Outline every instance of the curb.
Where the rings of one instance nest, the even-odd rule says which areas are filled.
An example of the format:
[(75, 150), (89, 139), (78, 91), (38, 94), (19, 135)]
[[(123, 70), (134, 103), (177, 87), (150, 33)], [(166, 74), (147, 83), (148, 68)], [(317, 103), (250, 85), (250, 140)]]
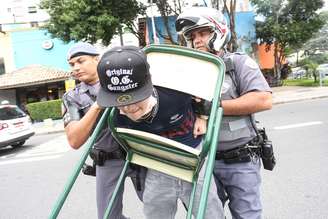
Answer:
[(54, 130), (42, 131), (38, 132), (40, 131), (35, 131), (35, 135), (41, 135), (52, 134), (64, 132), (64, 129), (60, 130)]
[(286, 103), (290, 103), (299, 102), (307, 100), (315, 99), (328, 98), (328, 95), (322, 95), (320, 96), (309, 97), (297, 98), (292, 99), (294, 98), (292, 98), (288, 100), (273, 100), (273, 105), (283, 104)]

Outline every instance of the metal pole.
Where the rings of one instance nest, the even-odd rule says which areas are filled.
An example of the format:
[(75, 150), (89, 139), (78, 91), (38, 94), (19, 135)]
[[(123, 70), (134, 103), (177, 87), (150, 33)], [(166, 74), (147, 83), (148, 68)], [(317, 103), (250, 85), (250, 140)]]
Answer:
[(154, 1), (150, 0), (151, 10), (151, 16), (152, 26), (153, 36), (154, 44), (158, 44), (159, 43), (158, 40), (156, 32), (154, 17), (153, 10), (153, 2)]
[(119, 27), (119, 32), (120, 42), (121, 46), (124, 46), (123, 35), (122, 31), (122, 27)]

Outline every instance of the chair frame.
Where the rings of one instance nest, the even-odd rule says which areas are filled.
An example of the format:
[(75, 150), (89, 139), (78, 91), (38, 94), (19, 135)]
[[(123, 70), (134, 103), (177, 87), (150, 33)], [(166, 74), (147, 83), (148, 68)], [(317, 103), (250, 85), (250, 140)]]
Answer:
[[(223, 109), (219, 105), (221, 92), (215, 92), (213, 96), (211, 112), (208, 122), (208, 128), (205, 136), (201, 153), (197, 156), (198, 162), (191, 182), (193, 187), (187, 214), (187, 219), (192, 218), (192, 214), (193, 202), (196, 190), (197, 181), (199, 172), (202, 167), (206, 156), (209, 155), (207, 163), (205, 177), (197, 217), (197, 219), (201, 219), (204, 218), (207, 202), (207, 198), (211, 180), (212, 174), (214, 167), (218, 136), (219, 136), (219, 129), (223, 113)], [(145, 157), (178, 167), (187, 169), (191, 169), (192, 167), (173, 162), (161, 157), (154, 157), (151, 155), (131, 148), (127, 142), (127, 140), (133, 141), (149, 147), (151, 147), (166, 151), (182, 154), (185, 156), (194, 156), (193, 154), (177, 149), (167, 147), (157, 142), (152, 142), (132, 135), (126, 134), (118, 133), (114, 123), (114, 119), (117, 113), (117, 109), (112, 109), (111, 113), (108, 119), (108, 122), (114, 136), (127, 153), (124, 169), (122, 172), (120, 179), (124, 180), (128, 164), (133, 163), (132, 160), (134, 154), (139, 154)], [(160, 45), (146, 47), (145, 51), (147, 55), (152, 52), (167, 53), (171, 53), (190, 57), (200, 59), (214, 63), (218, 66), (218, 74), (215, 91), (221, 91), (222, 84), (224, 79), (225, 66), (222, 60), (214, 56), (207, 53), (200, 52), (193, 50), (174, 46)], [(104, 218), (108, 218), (109, 215), (116, 196), (124, 182), (118, 182), (117, 186), (106, 211)]]
[[(176, 167), (193, 171), (193, 175), (191, 181), (193, 188), (189, 204), (187, 215), (188, 219), (192, 218), (192, 211), (198, 176), (199, 172), (203, 165), (205, 159), (207, 156), (207, 161), (204, 180), (200, 202), (196, 219), (204, 219), (207, 202), (207, 198), (210, 186), (211, 179), (214, 167), (219, 132), (223, 110), (220, 104), (221, 88), (223, 83), (225, 72), (225, 66), (223, 60), (211, 54), (179, 46), (159, 45), (152, 45), (145, 48), (145, 53), (148, 55), (152, 53), (164, 53), (185, 56), (209, 62), (215, 65), (218, 70), (215, 91), (213, 95), (211, 111), (208, 121), (207, 131), (203, 140), (202, 150), (198, 156), (177, 148), (169, 148), (164, 145), (157, 142), (151, 142), (147, 140), (127, 134), (118, 133), (113, 121), (117, 112), (116, 108), (106, 108), (93, 133), (85, 144), (85, 150), (81, 158), (75, 167), (64, 188), (63, 192), (61, 193), (52, 210), (49, 218), (53, 219), (57, 217), (89, 154), (92, 147), (105, 123), (107, 122), (112, 131), (113, 136), (120, 144), (127, 153), (123, 169), (104, 215), (104, 219), (108, 218), (118, 193), (122, 188), (129, 165), (132, 161), (134, 154), (138, 154), (150, 159), (154, 159), (162, 163)], [(134, 141), (144, 145), (162, 150), (167, 152), (180, 154), (182, 156), (191, 157), (197, 159), (197, 163), (196, 167), (189, 166), (160, 157), (156, 157), (133, 149), (129, 147), (127, 140)]]

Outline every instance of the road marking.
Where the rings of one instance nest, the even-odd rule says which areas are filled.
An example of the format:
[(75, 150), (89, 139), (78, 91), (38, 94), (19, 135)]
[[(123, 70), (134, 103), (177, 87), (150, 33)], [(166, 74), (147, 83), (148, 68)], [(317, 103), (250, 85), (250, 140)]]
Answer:
[(55, 156), (39, 157), (32, 158), (20, 159), (11, 160), (3, 161), (0, 162), (0, 165), (4, 165), (16, 163), (30, 162), (46, 160), (51, 159), (55, 159), (61, 157), (61, 155), (55, 155)]
[(67, 152), (71, 150), (72, 150), (68, 145), (66, 140), (66, 136), (61, 136), (61, 137), (51, 140), (40, 145), (20, 153), (8, 155), (1, 157), (0, 158), (0, 165), (12, 164), (17, 163), (27, 162), (40, 161), (48, 159), (54, 159), (58, 158), (62, 156)]
[(312, 121), (314, 122), (300, 123), (294, 124), (282, 126), (274, 127), (275, 130), (281, 130), (295, 128), (308, 126), (319, 125), (324, 123), (321, 121)]

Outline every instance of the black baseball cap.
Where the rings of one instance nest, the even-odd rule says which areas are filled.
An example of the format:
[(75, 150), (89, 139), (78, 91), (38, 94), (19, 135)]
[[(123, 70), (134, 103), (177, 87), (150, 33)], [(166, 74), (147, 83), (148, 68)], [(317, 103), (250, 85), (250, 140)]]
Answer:
[(104, 107), (123, 106), (135, 103), (146, 99), (153, 93), (153, 86), (151, 80), (151, 76), (149, 72), (149, 66), (146, 55), (143, 50), (133, 46), (122, 46), (120, 47), (115, 47), (104, 53), (97, 67), (98, 74), (101, 87), (97, 97), (97, 102), (100, 106)]

